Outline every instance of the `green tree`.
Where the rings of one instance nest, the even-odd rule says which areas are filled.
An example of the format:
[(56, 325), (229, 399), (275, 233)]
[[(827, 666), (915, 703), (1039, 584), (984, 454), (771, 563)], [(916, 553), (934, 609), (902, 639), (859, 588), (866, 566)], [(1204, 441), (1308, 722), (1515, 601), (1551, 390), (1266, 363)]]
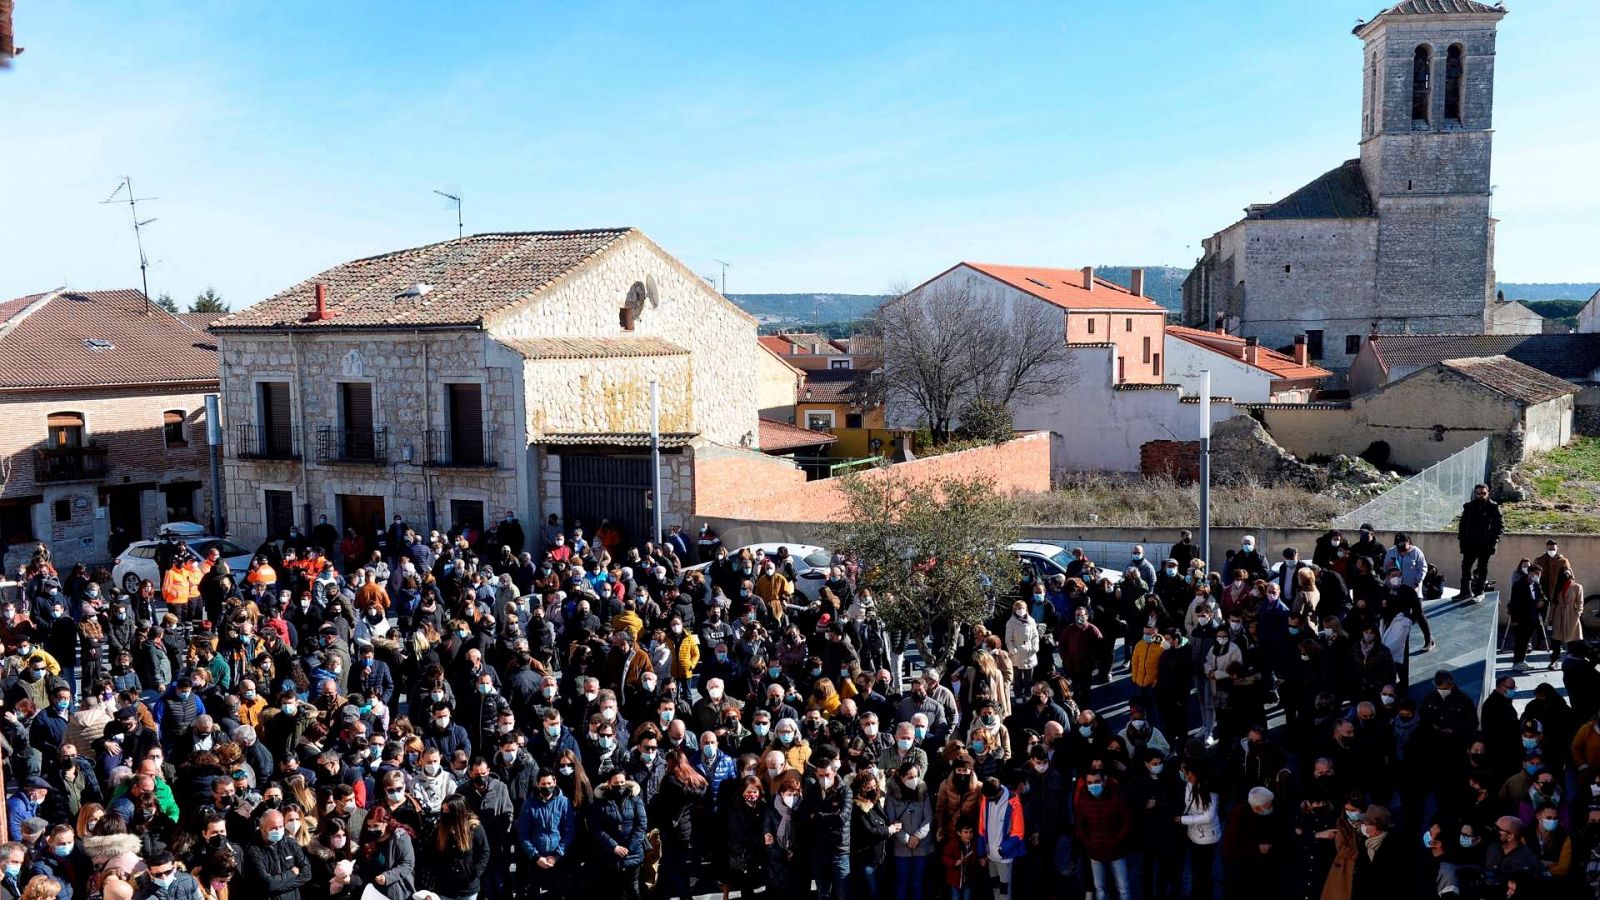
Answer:
[(155, 301), (155, 304), (170, 313), (178, 314), (180, 311), (176, 303), (173, 299), (170, 293), (162, 292)]
[(832, 528), (834, 544), (853, 555), (860, 565), (860, 587), (872, 593), (878, 615), (891, 631), (903, 634), (915, 643), (926, 665), (945, 667), (953, 656), (959, 634), (992, 616), (996, 591), (1009, 591), (1017, 580), (1019, 561), (1006, 547), (1020, 537), (1013, 502), (999, 492), (993, 480), (982, 476), (950, 477), (914, 483), (885, 473), (847, 477), (842, 484), (848, 506), (842, 520)]
[(190, 307), (190, 313), (229, 313), (229, 305), (215, 292), (214, 288), (208, 286), (203, 292), (197, 295)]
[(1007, 406), (980, 396), (973, 399), (961, 413), (959, 434), (969, 439), (985, 441), (997, 444), (1011, 440), (1014, 435), (1013, 415)]

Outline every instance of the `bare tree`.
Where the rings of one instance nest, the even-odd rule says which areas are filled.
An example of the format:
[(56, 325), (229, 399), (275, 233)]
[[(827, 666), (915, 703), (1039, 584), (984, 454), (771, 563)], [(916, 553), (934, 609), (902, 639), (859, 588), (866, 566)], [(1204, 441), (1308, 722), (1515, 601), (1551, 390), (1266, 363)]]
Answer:
[(980, 399), (1004, 405), (1052, 394), (1072, 385), (1077, 372), (1065, 343), (1064, 313), (1046, 302), (1024, 300), (1005, 305), (962, 286), (935, 284), (894, 297), (877, 310), (868, 323), (869, 338), (882, 358), (882, 367), (867, 392), (891, 406), (917, 410), (937, 444), (947, 441), (962, 409)]

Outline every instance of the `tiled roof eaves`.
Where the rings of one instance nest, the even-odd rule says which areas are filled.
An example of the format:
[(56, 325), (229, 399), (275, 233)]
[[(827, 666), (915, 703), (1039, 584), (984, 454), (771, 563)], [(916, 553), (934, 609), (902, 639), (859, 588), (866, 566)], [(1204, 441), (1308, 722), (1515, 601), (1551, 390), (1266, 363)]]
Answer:
[(0, 393), (28, 392), (45, 390), (56, 391), (85, 391), (109, 388), (190, 388), (203, 390), (209, 387), (214, 388), (220, 384), (220, 378), (197, 379), (162, 381), (143, 380), (122, 382), (116, 381), (40, 384), (24, 384), (18, 383), (0, 384)]
[(1113, 385), (1112, 389), (1118, 391), (1176, 391), (1181, 389), (1181, 385), (1162, 383), (1119, 383)]
[(1320, 401), (1318, 402), (1297, 403), (1275, 402), (1239, 402), (1234, 404), (1235, 408), (1252, 410), (1259, 409), (1301, 409), (1324, 410), (1347, 410), (1353, 407), (1350, 402)]

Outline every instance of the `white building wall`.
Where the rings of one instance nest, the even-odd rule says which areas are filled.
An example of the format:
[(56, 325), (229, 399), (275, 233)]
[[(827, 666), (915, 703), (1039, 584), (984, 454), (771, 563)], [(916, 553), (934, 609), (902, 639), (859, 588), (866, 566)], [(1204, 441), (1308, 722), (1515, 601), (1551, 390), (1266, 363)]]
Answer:
[(1182, 387), (1186, 395), (1198, 395), (1200, 388), (1200, 372), (1208, 368), (1211, 373), (1211, 388), (1213, 397), (1226, 397), (1238, 402), (1270, 402), (1272, 376), (1267, 372), (1221, 353), (1169, 335), (1166, 345), (1165, 381)]

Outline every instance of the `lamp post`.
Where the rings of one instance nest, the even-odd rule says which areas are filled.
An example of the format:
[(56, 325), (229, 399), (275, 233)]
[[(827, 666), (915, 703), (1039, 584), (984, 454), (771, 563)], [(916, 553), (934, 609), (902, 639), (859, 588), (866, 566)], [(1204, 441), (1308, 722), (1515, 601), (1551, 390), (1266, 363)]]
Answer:
[(661, 541), (663, 532), (662, 521), (662, 505), (660, 468), (661, 464), (660, 431), (660, 404), (659, 381), (651, 378), (650, 385), (650, 436), (651, 458), (651, 509), (653, 534), (650, 539), (652, 542)]

